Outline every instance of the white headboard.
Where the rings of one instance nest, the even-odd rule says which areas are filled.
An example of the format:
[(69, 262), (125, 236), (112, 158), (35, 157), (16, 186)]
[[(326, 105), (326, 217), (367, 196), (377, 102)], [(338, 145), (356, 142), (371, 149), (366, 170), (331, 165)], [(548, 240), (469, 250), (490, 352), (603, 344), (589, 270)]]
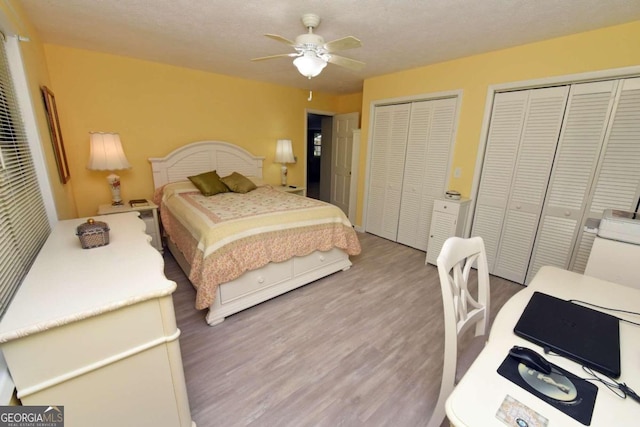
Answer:
[(254, 156), (243, 148), (223, 141), (202, 141), (189, 144), (179, 148), (162, 158), (149, 158), (152, 167), (154, 184), (154, 189), (168, 183), (185, 180), (190, 176), (214, 170), (222, 177), (230, 174), (235, 171), (247, 176), (254, 176), (262, 178), (264, 157)]

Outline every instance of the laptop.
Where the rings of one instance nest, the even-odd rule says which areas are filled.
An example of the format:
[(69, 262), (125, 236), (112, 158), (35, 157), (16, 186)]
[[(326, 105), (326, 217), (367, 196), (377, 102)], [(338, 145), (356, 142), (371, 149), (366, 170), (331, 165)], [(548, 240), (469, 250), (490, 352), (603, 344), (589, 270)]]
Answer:
[(621, 374), (620, 365), (620, 347), (619, 320), (611, 315), (539, 292), (534, 293), (514, 329), (515, 334), (549, 350), (614, 378), (618, 378)]

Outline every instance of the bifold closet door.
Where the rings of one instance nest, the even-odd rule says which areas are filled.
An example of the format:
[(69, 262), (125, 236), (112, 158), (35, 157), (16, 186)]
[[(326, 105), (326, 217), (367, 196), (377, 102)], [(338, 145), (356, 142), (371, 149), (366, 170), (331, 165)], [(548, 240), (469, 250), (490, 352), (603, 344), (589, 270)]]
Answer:
[[(589, 199), (589, 206), (583, 217), (582, 226), (588, 218), (601, 218), (604, 209), (616, 209), (626, 211), (634, 211), (640, 197), (640, 78), (621, 80), (618, 101), (614, 108), (602, 151), (593, 186)], [(581, 231), (579, 237), (570, 267), (573, 271), (584, 273), (595, 235)]]
[(529, 91), (495, 93), (480, 183), (473, 221), (472, 236), (479, 236), (483, 238), (490, 272), (493, 273), (507, 204), (511, 186), (518, 148), (526, 113)]
[(370, 163), (369, 186), (367, 208), (366, 231), (394, 241), (397, 237), (405, 156), (411, 104), (403, 104), (375, 107)]
[(528, 100), (510, 193), (508, 198), (501, 237), (499, 242), (493, 274), (518, 283), (524, 283), (542, 210), (561, 127), (569, 91), (568, 85), (559, 87), (529, 90)]
[(454, 129), (457, 106), (457, 98), (412, 102), (407, 144), (397, 241), (406, 245), (425, 251), (427, 247), (432, 216), (434, 200), (443, 196), (448, 174), (449, 162), (454, 133)]
[(552, 170), (546, 197), (529, 267), (527, 272), (526, 283), (530, 281), (542, 266), (547, 265), (568, 268), (580, 229), (588, 198), (603, 144), (607, 127), (615, 99), (617, 80), (591, 83), (577, 84), (571, 87), (567, 108)]
[(495, 95), (473, 226), (471, 235), (484, 237), (490, 273), (523, 284), (527, 269), (541, 212), (568, 96), (569, 86), (559, 87), (501, 93)]

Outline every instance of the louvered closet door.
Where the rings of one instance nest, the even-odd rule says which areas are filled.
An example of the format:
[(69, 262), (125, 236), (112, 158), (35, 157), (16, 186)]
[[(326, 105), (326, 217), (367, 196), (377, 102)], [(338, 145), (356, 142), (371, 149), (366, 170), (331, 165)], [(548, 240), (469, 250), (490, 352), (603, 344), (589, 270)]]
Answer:
[(471, 236), (481, 236), (484, 241), (490, 272), (493, 272), (509, 195), (512, 181), (515, 163), (529, 95), (529, 91), (516, 91), (518, 92), (498, 93), (494, 96), (494, 100), (488, 137), (473, 223)]
[(416, 102), (412, 104), (407, 147), (398, 233), (397, 241), (426, 252), (432, 216), (434, 200), (444, 194), (449, 165), (450, 152), (453, 141), (457, 102), (457, 98), (444, 99)]
[(527, 283), (533, 278), (541, 266), (550, 265), (562, 268), (568, 268), (583, 216), (584, 211), (612, 108), (617, 82), (610, 81), (572, 85), (565, 117), (553, 167), (546, 199), (526, 279)]
[[(611, 123), (608, 130), (590, 197), (590, 204), (583, 217), (582, 224), (589, 218), (601, 218), (604, 209), (616, 209), (626, 211), (634, 211), (640, 196), (640, 78), (621, 80), (619, 100), (614, 108)], [(584, 273), (595, 235), (582, 231), (580, 235), (580, 239), (574, 252), (572, 263), (570, 267), (573, 271)]]
[(524, 282), (543, 205), (552, 165), (562, 123), (569, 90), (569, 86), (530, 90), (513, 180), (495, 263), (493, 274), (520, 283)]
[(397, 237), (402, 185), (404, 170), (406, 144), (409, 122), (410, 104), (398, 104), (400, 105), (380, 106), (375, 109), (374, 125), (371, 150), (372, 150), (367, 209), (366, 231), (394, 241)]

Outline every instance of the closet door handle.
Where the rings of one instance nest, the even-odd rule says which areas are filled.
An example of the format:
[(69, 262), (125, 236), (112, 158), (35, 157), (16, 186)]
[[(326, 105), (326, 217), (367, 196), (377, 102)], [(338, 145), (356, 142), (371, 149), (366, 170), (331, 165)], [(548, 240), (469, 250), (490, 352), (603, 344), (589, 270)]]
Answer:
[(564, 215), (567, 217), (571, 216), (571, 211), (567, 210), (568, 211), (565, 211)]

